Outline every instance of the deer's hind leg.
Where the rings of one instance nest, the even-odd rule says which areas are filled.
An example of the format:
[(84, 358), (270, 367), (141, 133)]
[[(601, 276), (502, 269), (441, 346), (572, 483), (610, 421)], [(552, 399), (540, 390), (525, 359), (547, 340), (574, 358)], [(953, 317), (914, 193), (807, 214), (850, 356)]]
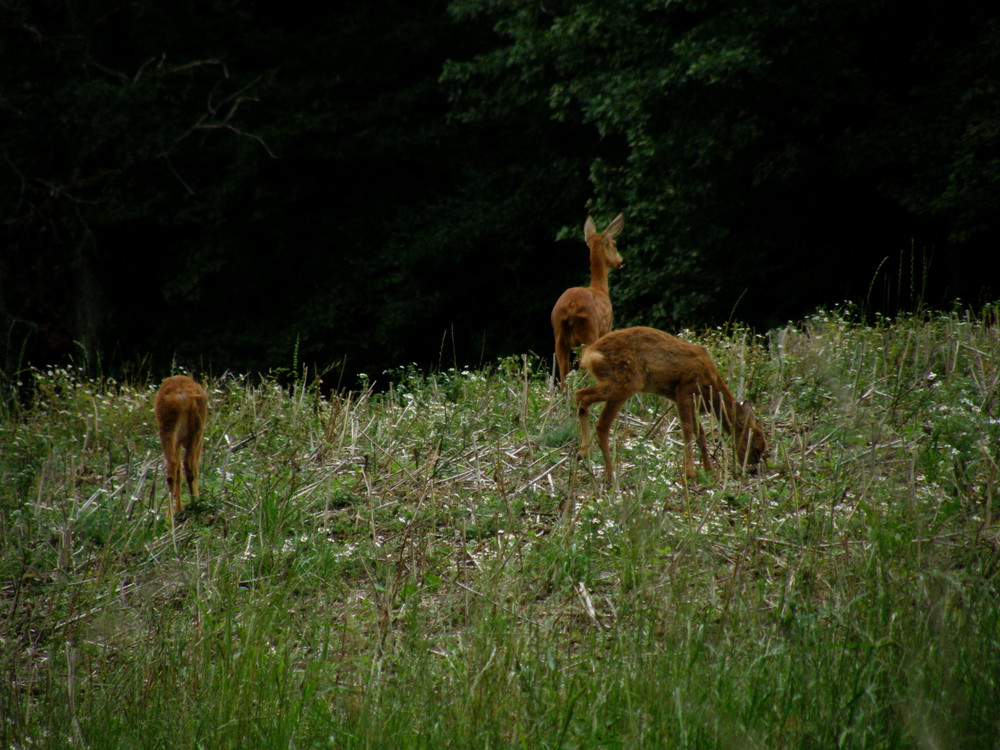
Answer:
[(192, 498), (199, 498), (198, 476), (201, 453), (201, 439), (193, 439), (188, 442), (187, 449), (185, 452), (184, 465), (185, 476), (189, 492)]
[(185, 447), (184, 470), (189, 492), (192, 498), (197, 499), (199, 495), (198, 477), (203, 445), (205, 416), (205, 409), (199, 409), (191, 417), (188, 433), (185, 438)]
[(161, 431), (160, 438), (165, 461), (165, 469), (169, 498), (169, 513), (172, 515), (180, 512), (183, 508), (181, 496), (182, 489), (181, 478), (181, 462), (176, 437), (173, 432)]

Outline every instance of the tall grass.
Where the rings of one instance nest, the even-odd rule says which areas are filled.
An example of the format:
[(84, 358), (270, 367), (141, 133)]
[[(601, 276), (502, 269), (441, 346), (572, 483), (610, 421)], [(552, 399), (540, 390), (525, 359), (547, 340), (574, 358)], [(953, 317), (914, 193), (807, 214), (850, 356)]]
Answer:
[(171, 527), (151, 406), (155, 384), (90, 379), (69, 368), (33, 371), (35, 399), (0, 420), (0, 618), (0, 745), (7, 747), (361, 747), (996, 748), (1000, 746), (1000, 549), (994, 503), (1000, 471), (999, 337), (996, 311), (977, 317), (954, 314), (857, 324), (844, 314), (826, 313), (762, 336), (738, 328), (683, 334), (708, 346), (734, 393), (752, 401), (771, 438), (771, 462), (756, 478), (737, 475), (718, 427), (704, 421), (718, 447), (719, 470), (686, 489), (680, 482), (680, 432), (672, 405), (650, 396), (633, 399), (615, 428), (620, 484), (606, 492), (600, 460), (577, 461), (573, 404), (551, 386), (545, 364), (532, 357), (509, 358), (479, 372), (397, 370), (390, 390), (323, 398), (305, 381), (288, 388), (229, 376), (206, 381), (211, 401), (201, 499)]

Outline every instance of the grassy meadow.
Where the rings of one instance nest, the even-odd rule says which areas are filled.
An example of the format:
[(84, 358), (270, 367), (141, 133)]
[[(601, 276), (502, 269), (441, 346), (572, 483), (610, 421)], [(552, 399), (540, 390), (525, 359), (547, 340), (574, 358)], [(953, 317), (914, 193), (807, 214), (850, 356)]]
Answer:
[(757, 476), (740, 476), (715, 421), (703, 416), (719, 467), (686, 489), (680, 482), (681, 444), (674, 406), (647, 395), (628, 403), (612, 434), (620, 469), (617, 486), (604, 488), (600, 453), (576, 460), (576, 418), (570, 398), (553, 388), (548, 357), (515, 357), (478, 370), (396, 371), (391, 388), (324, 398), (310, 379), (200, 377), (211, 399), (199, 500), (172, 525), (152, 411), (153, 377), (124, 382), (61, 368), (21, 373), (31, 401), (3, 400), (0, 424), (0, 748), (1000, 748), (1000, 322), (995, 308), (978, 315), (936, 314), (859, 324), (843, 313), (820, 313), (797, 325), (758, 335), (738, 327), (680, 334), (709, 348), (732, 391), (753, 404), (771, 442), (768, 463)]

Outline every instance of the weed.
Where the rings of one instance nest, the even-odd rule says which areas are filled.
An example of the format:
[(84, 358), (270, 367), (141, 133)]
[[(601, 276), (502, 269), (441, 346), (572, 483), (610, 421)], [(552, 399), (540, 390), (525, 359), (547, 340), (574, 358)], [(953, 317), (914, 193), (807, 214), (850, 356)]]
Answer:
[(715, 423), (702, 420), (721, 466), (686, 488), (678, 481), (679, 437), (674, 408), (662, 399), (638, 397), (628, 404), (612, 435), (622, 468), (616, 488), (603, 488), (599, 464), (577, 461), (573, 407), (537, 358), (514, 356), (480, 371), (400, 369), (382, 394), (366, 390), (323, 401), (304, 375), (292, 384), (230, 376), (206, 381), (211, 403), (203, 469), (203, 498), (173, 526), (165, 519), (165, 489), (151, 410), (152, 386), (94, 378), (67, 367), (20, 373), (32, 398), (0, 413), (0, 563), (4, 628), (0, 644), (0, 745), (13, 746), (649, 747), (995, 747), (1000, 715), (1000, 545), (993, 506), (1000, 474), (1000, 340), (995, 309), (983, 315), (922, 314), (863, 325), (850, 313), (828, 311), (760, 337), (736, 326), (685, 336), (706, 344), (738, 398), (753, 401), (772, 447), (768, 465), (754, 478), (735, 472)]

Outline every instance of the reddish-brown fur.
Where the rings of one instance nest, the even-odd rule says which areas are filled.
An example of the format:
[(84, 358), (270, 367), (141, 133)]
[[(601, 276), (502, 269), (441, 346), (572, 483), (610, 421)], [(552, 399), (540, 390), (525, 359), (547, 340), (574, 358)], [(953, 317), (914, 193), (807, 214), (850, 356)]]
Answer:
[(158, 425), (159, 436), (165, 459), (168, 488), (170, 496), (169, 515), (175, 515), (183, 510), (181, 478), (181, 467), (180, 450), (184, 450), (183, 467), (189, 491), (193, 499), (198, 497), (198, 475), (207, 410), (207, 398), (204, 389), (190, 377), (179, 375), (166, 378), (161, 385), (155, 397), (154, 411)]
[(692, 441), (697, 438), (704, 468), (709, 471), (713, 468), (697, 413), (711, 411), (734, 440), (737, 457), (741, 465), (753, 471), (766, 453), (767, 443), (750, 406), (737, 402), (723, 381), (706, 349), (652, 328), (634, 327), (611, 332), (584, 349), (580, 364), (597, 380), (597, 385), (576, 390), (581, 432), (580, 456), (586, 456), (590, 448), (589, 407), (595, 403), (606, 402), (595, 428), (605, 463), (608, 482), (613, 479), (613, 462), (609, 445), (610, 429), (624, 402), (637, 392), (653, 393), (672, 399), (677, 405), (685, 444), (683, 465), (685, 481), (695, 478)]
[(573, 348), (592, 343), (612, 329), (613, 313), (608, 286), (608, 273), (610, 268), (618, 268), (622, 263), (614, 239), (622, 230), (624, 222), (623, 214), (619, 214), (603, 232), (598, 233), (592, 219), (588, 216), (584, 228), (584, 236), (590, 250), (591, 279), (589, 287), (574, 287), (566, 290), (558, 299), (551, 313), (551, 319), (555, 341), (555, 352), (559, 370), (560, 381), (564, 387), (570, 368), (570, 359)]

